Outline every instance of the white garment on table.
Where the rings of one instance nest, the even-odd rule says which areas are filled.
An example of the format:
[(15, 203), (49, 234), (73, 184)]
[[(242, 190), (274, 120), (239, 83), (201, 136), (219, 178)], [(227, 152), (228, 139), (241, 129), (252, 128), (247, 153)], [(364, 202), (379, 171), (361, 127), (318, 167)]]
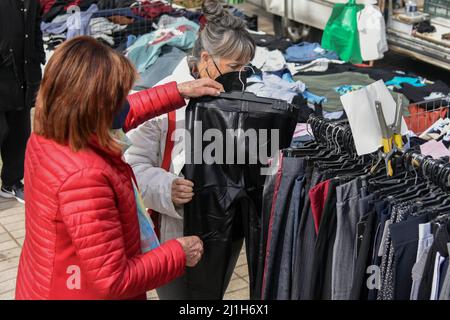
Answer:
[(365, 8), (358, 13), (358, 27), (360, 43), (361, 54), (363, 61), (371, 61), (383, 58), (385, 52), (388, 51), (388, 46), (387, 42), (385, 21), (383, 16), (378, 7), (371, 5), (366, 5)]
[(328, 112), (328, 111), (323, 110), (322, 113), (325, 119), (333, 120), (340, 119), (343, 115), (344, 114), (343, 111)]
[(257, 46), (255, 52), (255, 54), (254, 58), (251, 63), (254, 66), (259, 69), (261, 69), (266, 61), (268, 56), (268, 52), (269, 52), (267, 48)]
[(449, 132), (450, 132), (450, 121), (449, 117), (444, 119), (440, 118), (422, 133), (419, 137), (420, 138), (426, 140), (432, 140), (432, 139), (436, 140), (438, 139)]
[(262, 47), (256, 47), (255, 56), (252, 63), (255, 67), (263, 71), (267, 72), (271, 72), (278, 71), (284, 69), (286, 65), (286, 61), (281, 51), (279, 50), (274, 50), (270, 51), (266, 48)]
[(297, 81), (292, 83), (285, 80), (275, 75), (263, 72), (262, 81), (258, 76), (253, 76), (247, 79), (247, 83), (250, 84), (245, 91), (251, 92), (258, 96), (262, 97), (278, 99), (284, 100), (288, 102), (292, 102), (293, 98), (306, 90), (306, 86), (302, 81)]
[(314, 60), (306, 64), (301, 65), (297, 65), (293, 63), (288, 63), (287, 65), (292, 75), (295, 75), (300, 72), (323, 72), (327, 71), (330, 63), (341, 64), (345, 63), (344, 61), (338, 60), (332, 60), (325, 58), (321, 58)]
[(438, 92), (432, 92), (429, 96), (425, 97), (424, 96), (424, 100), (440, 99), (443, 98), (447, 97), (444, 93)]
[[(161, 166), (165, 149), (165, 145), (168, 127), (168, 119), (167, 114), (149, 120), (127, 133), (128, 138), (132, 141), (132, 145), (125, 154), (126, 161), (130, 164), (133, 169), (146, 207), (161, 213), (161, 243), (184, 236), (183, 235), (183, 220), (184, 212), (183, 207), (175, 207), (172, 201), (171, 194), (171, 189), (173, 180), (182, 176), (181, 171), (185, 163), (184, 141), (185, 115), (185, 107), (176, 110), (176, 132), (175, 143), (173, 151), (170, 172), (165, 171)], [(193, 80), (186, 58), (184, 58), (175, 69), (172, 74), (155, 85), (161, 85), (173, 81), (180, 83)]]

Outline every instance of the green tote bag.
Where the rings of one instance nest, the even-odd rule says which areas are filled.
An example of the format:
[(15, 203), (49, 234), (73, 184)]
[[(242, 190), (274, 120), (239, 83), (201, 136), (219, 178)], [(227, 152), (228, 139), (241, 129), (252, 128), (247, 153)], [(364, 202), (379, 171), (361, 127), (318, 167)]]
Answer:
[(323, 34), (322, 41), (322, 48), (335, 51), (343, 61), (354, 63), (361, 63), (362, 61), (357, 23), (357, 13), (364, 8), (364, 5), (356, 4), (356, 0), (349, 0), (349, 2), (345, 4), (335, 4), (331, 16), (328, 21)]

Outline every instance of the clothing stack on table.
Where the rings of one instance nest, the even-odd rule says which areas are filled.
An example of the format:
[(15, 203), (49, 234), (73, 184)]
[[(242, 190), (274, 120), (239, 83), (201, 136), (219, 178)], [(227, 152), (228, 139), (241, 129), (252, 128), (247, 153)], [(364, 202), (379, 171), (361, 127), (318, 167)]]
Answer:
[(124, 0), (117, 1), (101, 0), (41, 0), (41, 4), (43, 19), (41, 26), (48, 49), (52, 50), (66, 40), (78, 35), (89, 35), (120, 51), (124, 51), (129, 45), (129, 36), (141, 36), (154, 30), (153, 24), (158, 22), (161, 16), (168, 15), (175, 17), (185, 17), (198, 24), (201, 14), (183, 9), (175, 9), (166, 3), (159, 1), (140, 1), (140, 2)]
[[(313, 64), (320, 64), (322, 69), (324, 64), (341, 62), (333, 59), (338, 59), (334, 53), (321, 49), (318, 44), (303, 43), (294, 45), (287, 39), (266, 35), (252, 35), (257, 43), (256, 53), (252, 63), (254, 73), (248, 80), (248, 84), (247, 91), (252, 92), (261, 97), (270, 97), (284, 100), (290, 103), (295, 104), (301, 108), (299, 122), (305, 122), (310, 113), (317, 112), (321, 112), (321, 106), (328, 98), (315, 94), (314, 90), (310, 90), (304, 83), (293, 78), (292, 75), (298, 72), (297, 68), (305, 64), (310, 64), (311, 69)], [(331, 117), (340, 117), (344, 114), (343, 113), (331, 115)]]

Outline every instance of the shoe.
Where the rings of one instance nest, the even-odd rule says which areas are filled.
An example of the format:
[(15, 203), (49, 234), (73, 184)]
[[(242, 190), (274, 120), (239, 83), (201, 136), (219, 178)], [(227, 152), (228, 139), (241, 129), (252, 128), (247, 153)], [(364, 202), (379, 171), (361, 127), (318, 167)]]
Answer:
[(20, 182), (11, 187), (8, 187), (2, 186), (0, 190), (0, 196), (6, 198), (14, 198), (19, 202), (24, 204), (25, 203), (24, 192), (24, 185)]

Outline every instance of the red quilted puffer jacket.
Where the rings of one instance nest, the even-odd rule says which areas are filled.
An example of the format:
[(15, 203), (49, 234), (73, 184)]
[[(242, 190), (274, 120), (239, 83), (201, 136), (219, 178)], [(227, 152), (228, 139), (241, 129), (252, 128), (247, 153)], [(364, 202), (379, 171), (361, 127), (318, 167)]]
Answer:
[[(145, 292), (165, 284), (184, 273), (186, 258), (181, 245), (174, 239), (145, 254), (140, 251), (140, 235), (135, 198), (132, 185), (133, 171), (120, 157), (102, 149), (94, 142), (86, 150), (74, 152), (68, 147), (33, 133), (27, 145), (25, 165), (26, 235), (20, 260), (16, 288), (16, 299), (145, 299)], [(129, 96), (130, 110), (125, 126), (128, 130), (151, 118), (176, 109), (186, 104), (173, 82), (165, 85)]]

